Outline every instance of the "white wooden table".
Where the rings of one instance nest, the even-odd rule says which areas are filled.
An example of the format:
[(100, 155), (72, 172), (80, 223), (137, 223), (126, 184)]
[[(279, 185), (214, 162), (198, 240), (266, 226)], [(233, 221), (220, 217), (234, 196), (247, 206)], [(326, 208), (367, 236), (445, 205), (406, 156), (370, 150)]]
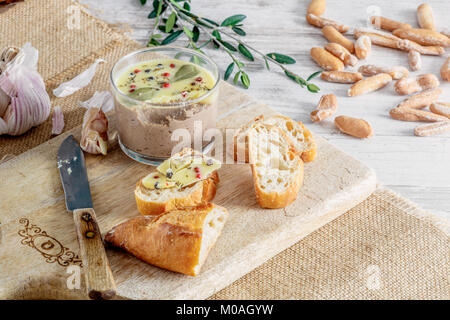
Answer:
[[(440, 216), (450, 219), (450, 134), (425, 138), (413, 136), (413, 128), (419, 124), (392, 120), (387, 112), (404, 98), (394, 92), (392, 84), (377, 92), (362, 96), (350, 98), (345, 95), (349, 85), (334, 84), (316, 80), (321, 89), (320, 94), (312, 94), (297, 85), (278, 72), (269, 72), (265, 70), (263, 62), (259, 60), (247, 65), (251, 80), (250, 95), (267, 103), (286, 115), (306, 123), (315, 134), (319, 134), (334, 144), (375, 169), (381, 183)], [(202, 16), (220, 20), (234, 14), (244, 14), (248, 17), (245, 21), (246, 41), (263, 52), (278, 52), (288, 54), (298, 61), (291, 69), (304, 77), (319, 69), (310, 58), (309, 51), (312, 46), (323, 46), (326, 42), (319, 29), (308, 25), (304, 19), (308, 0), (287, 0), (283, 1), (261, 0), (192, 0), (192, 10)], [(370, 5), (377, 5), (384, 16), (416, 25), (416, 8), (423, 1), (399, 0), (375, 0), (355, 1), (328, 0), (325, 16), (342, 22), (353, 27), (366, 27), (367, 10)], [(130, 37), (145, 45), (154, 20), (146, 19), (152, 8), (152, 1), (143, 7), (138, 0), (79, 0), (90, 6), (91, 13), (110, 23), (127, 23), (134, 29)], [(363, 118), (370, 122), (376, 134), (372, 139), (360, 140), (338, 133), (331, 119), (315, 125), (308, 119), (321, 94), (332, 92), (338, 96), (339, 105), (337, 114)], [(360, 64), (371, 63), (389, 66), (396, 65), (407, 66), (407, 53), (375, 46), (369, 60)], [(433, 7), (438, 27), (450, 28), (448, 16), (450, 9), (450, 0), (429, 0), (429, 4)], [(427, 73), (438, 74), (445, 57), (424, 56), (422, 70), (412, 74)], [(230, 62), (227, 54), (207, 48), (207, 53), (217, 62), (223, 71)], [(440, 100), (450, 102), (450, 82), (441, 84), (444, 92)]]

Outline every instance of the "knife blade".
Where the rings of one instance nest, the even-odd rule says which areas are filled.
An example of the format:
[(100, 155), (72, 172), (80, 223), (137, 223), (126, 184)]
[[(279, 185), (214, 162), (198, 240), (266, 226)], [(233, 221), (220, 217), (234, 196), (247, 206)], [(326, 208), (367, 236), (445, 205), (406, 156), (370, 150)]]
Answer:
[(84, 155), (78, 143), (71, 134), (62, 143), (57, 154), (57, 163), (65, 195), (65, 199), (67, 210), (73, 212), (73, 214), (81, 256), (85, 270), (85, 279), (88, 296), (93, 299), (110, 299), (116, 294), (116, 288), (108, 260), (106, 254), (96, 216), (93, 207), (91, 193), (85, 163)]

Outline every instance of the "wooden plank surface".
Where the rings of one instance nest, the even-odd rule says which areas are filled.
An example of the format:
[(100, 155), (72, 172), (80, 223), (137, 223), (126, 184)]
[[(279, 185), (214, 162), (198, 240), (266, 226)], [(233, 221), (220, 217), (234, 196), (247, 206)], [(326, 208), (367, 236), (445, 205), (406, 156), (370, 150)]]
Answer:
[[(221, 235), (209, 256), (199, 276), (191, 277), (153, 267), (123, 252), (112, 250), (106, 250), (120, 297), (138, 299), (204, 299), (252, 270), (268, 259), (361, 202), (376, 189), (376, 177), (374, 171), (317, 136), (318, 156), (314, 162), (305, 164), (304, 184), (296, 201), (285, 209), (273, 210), (261, 209), (257, 204), (253, 188), (252, 174), (248, 164), (228, 164), (219, 170), (220, 182), (214, 202), (227, 208), (230, 215)], [(66, 212), (63, 192), (56, 163), (56, 152), (64, 138), (71, 133), (79, 138), (79, 129), (73, 129), (1, 165), (0, 170), (0, 192), (3, 196), (0, 206), (1, 217), (2, 247), (0, 254), (0, 298), (57, 298), (78, 296), (84, 293), (83, 287), (74, 292), (67, 289), (66, 265), (79, 265), (78, 247), (72, 215)], [(139, 214), (136, 207), (133, 191), (137, 180), (149, 172), (149, 167), (129, 160), (116, 145), (105, 157), (86, 155), (86, 162), (94, 206), (100, 228), (104, 234), (115, 225)], [(265, 105), (241, 94), (230, 85), (222, 84), (219, 128), (236, 128), (259, 114), (272, 115), (277, 113)]]
[[(269, 104), (279, 112), (306, 123), (312, 130), (332, 143), (375, 169), (380, 182), (429, 210), (450, 219), (450, 134), (421, 139), (413, 135), (413, 128), (418, 124), (395, 121), (389, 118), (388, 111), (404, 98), (395, 94), (392, 84), (380, 91), (368, 95), (352, 98), (346, 97), (347, 85), (332, 84), (317, 80), (323, 94), (333, 92), (338, 96), (338, 115), (347, 115), (364, 118), (372, 124), (376, 135), (371, 140), (358, 140), (341, 134), (334, 127), (332, 121), (316, 124), (310, 123), (309, 114), (319, 99), (319, 94), (313, 95), (286, 80), (279, 72), (270, 73), (265, 70), (262, 61), (247, 63), (252, 83), (248, 93), (254, 97)], [(265, 52), (274, 51), (289, 54), (298, 61), (291, 69), (305, 76), (319, 69), (309, 57), (309, 49), (314, 46), (321, 46), (326, 43), (319, 29), (311, 27), (305, 20), (307, 0), (272, 1), (268, 0), (230, 0), (226, 1), (212, 0), (193, 0), (192, 7), (194, 11), (206, 17), (220, 19), (236, 13), (246, 14), (245, 27), (248, 43)], [(370, 6), (377, 6), (386, 17), (416, 25), (416, 7), (424, 1), (401, 0), (351, 1), (327, 0), (327, 9), (325, 16), (345, 23), (353, 27), (366, 26), (367, 11)], [(133, 29), (132, 38), (145, 45), (153, 21), (145, 18), (151, 10), (151, 2), (142, 8), (138, 0), (80, 0), (80, 2), (89, 5), (93, 14), (111, 23), (128, 23)], [(407, 66), (407, 53), (375, 46), (371, 58), (366, 63)], [(448, 14), (450, 10), (450, 0), (429, 0), (429, 4), (433, 7), (438, 27), (450, 29)], [(412, 74), (429, 73), (438, 74), (445, 57), (424, 56), (422, 70)], [(217, 62), (223, 71), (229, 62), (227, 55), (207, 48), (207, 52)], [(442, 83), (443, 93), (442, 100), (450, 101), (450, 83)]]

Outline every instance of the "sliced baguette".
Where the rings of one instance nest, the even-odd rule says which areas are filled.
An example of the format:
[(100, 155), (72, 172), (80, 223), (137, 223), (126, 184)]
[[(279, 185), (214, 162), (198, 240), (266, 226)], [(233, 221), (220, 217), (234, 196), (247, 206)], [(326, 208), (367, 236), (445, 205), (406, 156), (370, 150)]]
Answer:
[(266, 119), (261, 115), (260, 116), (251, 121), (239, 129), (234, 136), (234, 157), (235, 161), (240, 161), (245, 160), (246, 164), (249, 162), (248, 145), (248, 133), (253, 125), (261, 122), (277, 126), (285, 132), (292, 141), (296, 153), (299, 154), (304, 162), (310, 162), (315, 159), (317, 151), (317, 146), (310, 131), (304, 126), (302, 122), (295, 122), (290, 118), (282, 116), (273, 116)]
[(228, 211), (224, 208), (210, 203), (203, 206), (171, 211), (156, 217), (146, 216), (136, 217), (116, 226), (106, 234), (104, 239), (109, 245), (126, 250), (138, 258), (150, 264), (169, 270), (193, 276), (197, 275), (220, 234), (228, 216)]
[(249, 145), (249, 157), (253, 175), (254, 185), (257, 201), (262, 208), (284, 208), (294, 201), (303, 183), (303, 162), (295, 150), (292, 142), (284, 131), (278, 127), (263, 123), (256, 123), (252, 127), (248, 135)]
[(138, 210), (142, 215), (158, 215), (177, 208), (190, 207), (205, 204), (210, 201), (215, 197), (217, 186), (219, 182), (219, 177), (217, 172), (213, 172), (208, 178), (199, 182), (181, 189), (176, 188), (162, 189), (146, 189), (142, 183), (142, 179), (137, 183), (135, 191), (135, 197)]

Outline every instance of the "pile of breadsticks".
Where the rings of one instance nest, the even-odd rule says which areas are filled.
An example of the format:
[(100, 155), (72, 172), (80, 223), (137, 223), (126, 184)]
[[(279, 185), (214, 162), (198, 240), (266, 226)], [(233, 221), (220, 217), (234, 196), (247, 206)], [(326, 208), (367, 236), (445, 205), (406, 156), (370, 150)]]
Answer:
[[(427, 4), (421, 4), (417, 9), (417, 18), (420, 28), (414, 28), (409, 24), (396, 21), (380, 16), (370, 16), (370, 22), (373, 28), (364, 28), (353, 30), (356, 41), (352, 41), (343, 34), (349, 31), (350, 27), (335, 21), (323, 17), (326, 5), (326, 0), (312, 0), (308, 7), (306, 19), (309, 24), (322, 29), (322, 34), (329, 42), (323, 48), (315, 47), (310, 50), (311, 57), (319, 66), (325, 70), (321, 75), (322, 80), (338, 83), (351, 84), (347, 95), (351, 97), (362, 95), (382, 88), (392, 81), (396, 81), (394, 87), (397, 94), (402, 95), (411, 95), (390, 111), (390, 115), (394, 120), (432, 122), (415, 128), (414, 133), (419, 136), (427, 136), (450, 131), (450, 103), (437, 102), (442, 91), (438, 77), (433, 74), (423, 74), (410, 78), (408, 69), (402, 66), (385, 67), (367, 64), (359, 67), (358, 72), (344, 71), (347, 66), (355, 66), (359, 60), (367, 59), (371, 53), (371, 46), (376, 45), (408, 52), (408, 62), (410, 70), (415, 71), (421, 70), (421, 55), (442, 56), (445, 52), (445, 48), (450, 46), (450, 33), (444, 30), (437, 31), (431, 7)], [(370, 124), (363, 120), (344, 116), (335, 118), (335, 125), (343, 132), (359, 138), (366, 138), (374, 134)], [(337, 100), (334, 94), (322, 96), (316, 109), (311, 114), (312, 121), (320, 121), (334, 114), (337, 108)], [(440, 77), (445, 81), (450, 81), (450, 56), (442, 65)], [(428, 107), (429, 111), (424, 110)]]

